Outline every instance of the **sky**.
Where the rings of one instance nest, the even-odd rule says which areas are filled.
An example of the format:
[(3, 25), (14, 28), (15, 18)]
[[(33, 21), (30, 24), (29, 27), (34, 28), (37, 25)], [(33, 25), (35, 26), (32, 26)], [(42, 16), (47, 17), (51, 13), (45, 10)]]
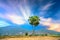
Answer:
[[(60, 0), (0, 0), (0, 28), (3, 27), (12, 26), (13, 25), (22, 26), (20, 25), (27, 26), (22, 28), (26, 28), (27, 30), (27, 28), (30, 29), (31, 28), (29, 23), (28, 20), (30, 16), (34, 16), (35, 15), (39, 17), (40, 19), (40, 23), (37, 28), (38, 30), (39, 26), (41, 30), (42, 27), (47, 29), (48, 30), (57, 31), (55, 32), (60, 32)], [(28, 27), (29, 25), (29, 28)]]

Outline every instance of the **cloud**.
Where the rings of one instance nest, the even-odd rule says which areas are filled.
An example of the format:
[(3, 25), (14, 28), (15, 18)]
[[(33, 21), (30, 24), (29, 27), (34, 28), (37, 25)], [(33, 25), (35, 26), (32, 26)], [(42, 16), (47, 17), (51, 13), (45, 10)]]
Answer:
[(60, 32), (60, 23), (51, 23), (49, 28), (47, 29), (49, 30), (53, 30), (59, 32)]
[(41, 24), (45, 26), (47, 26), (48, 31), (49, 30), (51, 30), (55, 31), (60, 32), (60, 23), (57, 22), (59, 21), (54, 20), (51, 18), (46, 18), (40, 17), (41, 20), (40, 23)]
[(23, 18), (24, 17), (19, 16), (15, 14), (8, 14), (6, 15), (9, 20), (15, 24), (20, 25), (24, 24), (25, 22)]
[[(9, 6), (3, 3), (0, 3), (0, 7), (4, 8), (7, 11), (5, 14), (0, 14), (0, 18), (3, 18), (8, 20), (11, 21), (13, 23), (18, 25), (21, 25), (24, 24), (26, 22), (26, 20), (28, 20), (29, 17), (31, 14), (29, 7), (26, 5), (26, 1), (25, 1), (25, 4), (23, 8), (22, 4), (18, 4), (18, 6), (15, 5), (14, 4), (11, 4), (11, 1), (8, 1)], [(13, 2), (12, 2), (13, 3)], [(18, 7), (19, 6), (19, 7)], [(22, 15), (21, 15), (22, 14)]]
[(0, 18), (6, 19), (10, 21), (15, 24), (20, 25), (24, 24), (25, 22), (24, 18), (23, 17), (16, 14), (6, 14), (4, 15), (0, 14), (1, 15)]
[(41, 16), (45, 16), (45, 15), (47, 12), (55, 3), (51, 3), (51, 1), (39, 8), (40, 12), (39, 11), (40, 15)]
[(26, 4), (24, 7), (21, 5), (20, 4), (19, 8), (22, 14), (26, 21), (27, 19), (28, 21), (29, 16), (31, 16), (32, 15), (30, 10)]
[[(6, 11), (6, 12), (7, 13), (3, 14), (4, 13), (0, 14), (0, 18), (3, 18), (9, 20), (14, 23), (16, 24), (20, 24), (18, 25), (23, 24), (24, 24), (27, 19), (28, 21), (29, 16), (31, 16), (32, 15), (29, 7), (28, 6), (27, 2), (26, 4), (27, 0), (20, 1), (20, 3), (17, 2), (19, 1), (14, 1), (16, 2), (9, 0), (10, 1), (7, 0), (7, 4), (8, 2), (7, 6), (5, 2), (5, 4), (1, 2), (0, 5), (0, 7), (4, 8)], [(13, 2), (14, 2), (14, 3), (13, 4)]]
[(40, 17), (41, 21), (39, 22), (44, 25), (49, 26), (50, 24), (52, 19), (50, 18), (47, 19), (47, 18)]
[(56, 3), (49, 3), (51, 2), (48, 3), (44, 6), (43, 6), (41, 10), (48, 10), (51, 6), (55, 4)]

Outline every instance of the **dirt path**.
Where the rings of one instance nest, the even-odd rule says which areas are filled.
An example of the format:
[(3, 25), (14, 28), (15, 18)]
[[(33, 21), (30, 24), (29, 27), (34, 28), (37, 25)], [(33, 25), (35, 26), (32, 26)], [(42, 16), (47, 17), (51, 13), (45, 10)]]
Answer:
[(0, 39), (1, 40), (60, 40), (60, 37), (21, 37), (17, 38), (10, 38)]

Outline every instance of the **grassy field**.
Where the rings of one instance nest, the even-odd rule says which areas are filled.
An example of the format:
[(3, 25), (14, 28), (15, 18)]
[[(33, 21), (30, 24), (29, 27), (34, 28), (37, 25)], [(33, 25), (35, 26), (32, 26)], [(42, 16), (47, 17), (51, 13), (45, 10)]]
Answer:
[(0, 39), (1, 40), (60, 40), (60, 37), (56, 37), (46, 36), (26, 36), (22, 37), (16, 37), (12, 38), (14, 37), (10, 38), (12, 37), (8, 38), (10, 37)]

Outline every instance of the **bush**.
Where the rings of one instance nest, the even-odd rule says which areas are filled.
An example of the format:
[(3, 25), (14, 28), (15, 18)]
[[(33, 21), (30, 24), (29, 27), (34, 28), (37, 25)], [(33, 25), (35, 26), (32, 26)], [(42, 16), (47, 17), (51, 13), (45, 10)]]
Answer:
[(25, 36), (28, 36), (28, 33), (26, 31)]

